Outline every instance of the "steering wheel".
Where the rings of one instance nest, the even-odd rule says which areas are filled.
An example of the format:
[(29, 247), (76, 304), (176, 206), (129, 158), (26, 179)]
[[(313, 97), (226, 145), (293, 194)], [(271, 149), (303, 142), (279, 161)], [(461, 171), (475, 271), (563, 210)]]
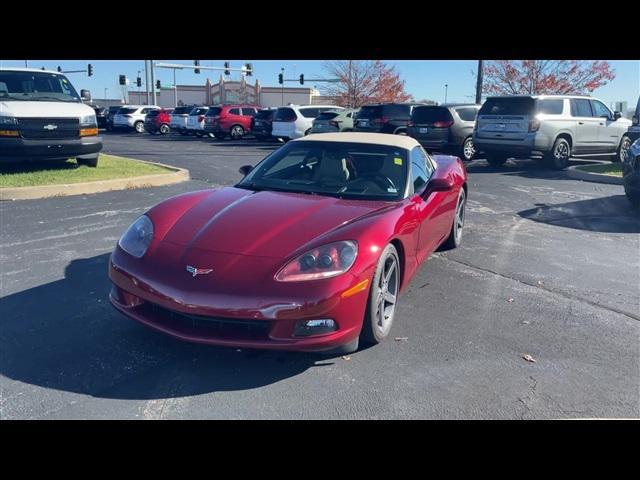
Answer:
[(386, 191), (390, 189), (396, 192), (399, 191), (391, 179), (385, 175), (378, 173), (370, 173), (368, 174), (364, 174), (359, 177), (362, 179), (371, 179), (375, 183)]

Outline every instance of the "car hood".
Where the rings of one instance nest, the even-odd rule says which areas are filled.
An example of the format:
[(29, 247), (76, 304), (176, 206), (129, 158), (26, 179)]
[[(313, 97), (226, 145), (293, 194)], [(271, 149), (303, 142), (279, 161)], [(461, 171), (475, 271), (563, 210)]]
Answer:
[(5, 102), (0, 102), (0, 115), (6, 116), (23, 117), (38, 117), (55, 118), (78, 117), (95, 114), (95, 111), (90, 107), (82, 103), (70, 102), (66, 102), (28, 101), (7, 101)]
[(182, 214), (164, 236), (163, 241), (184, 247), (185, 252), (193, 249), (263, 257), (284, 258), (318, 237), (364, 216), (393, 205), (388, 202), (348, 200), (325, 196), (269, 191), (253, 191), (231, 187), (210, 192)]

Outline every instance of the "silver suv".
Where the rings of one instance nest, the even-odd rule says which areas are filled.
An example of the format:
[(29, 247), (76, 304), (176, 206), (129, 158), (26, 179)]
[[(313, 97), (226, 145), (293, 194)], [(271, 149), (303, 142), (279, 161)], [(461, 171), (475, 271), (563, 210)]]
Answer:
[(612, 155), (614, 161), (622, 161), (631, 143), (626, 133), (631, 123), (628, 119), (621, 118), (620, 112), (612, 112), (602, 101), (586, 96), (557, 95), (489, 96), (479, 111), (473, 136), (473, 142), (477, 150), (484, 151), (488, 163), (495, 166), (500, 166), (510, 157), (523, 158), (540, 157), (550, 166), (556, 169), (566, 168), (570, 157), (583, 157), (601, 155)]

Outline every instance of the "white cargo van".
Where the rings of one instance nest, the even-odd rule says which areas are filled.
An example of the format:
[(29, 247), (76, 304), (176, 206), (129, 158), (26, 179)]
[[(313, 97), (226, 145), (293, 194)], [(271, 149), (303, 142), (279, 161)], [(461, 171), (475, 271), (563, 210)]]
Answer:
[(74, 158), (80, 163), (96, 167), (102, 146), (102, 139), (98, 134), (98, 127), (94, 109), (82, 102), (91, 99), (89, 90), (81, 90), (80, 96), (64, 74), (52, 71), (22, 68), (0, 68), (0, 162), (40, 161), (59, 160)]

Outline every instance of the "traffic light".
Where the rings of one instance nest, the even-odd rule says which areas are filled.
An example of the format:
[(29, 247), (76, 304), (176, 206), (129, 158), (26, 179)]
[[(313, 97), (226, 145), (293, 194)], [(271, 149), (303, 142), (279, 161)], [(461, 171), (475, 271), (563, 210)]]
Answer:
[(92, 64), (88, 64), (87, 69), (88, 76), (91, 77), (93, 74), (93, 69)]
[(126, 76), (124, 75), (119, 75), (119, 84), (122, 85), (126, 85)]
[[(200, 65), (200, 61), (198, 60), (194, 60), (194, 64), (196, 67)], [(195, 68), (193, 73), (200, 74), (200, 70), (199, 68)]]
[(300, 74), (299, 81), (299, 82), (302, 86), (304, 83), (304, 74)]
[(59, 66), (57, 66), (57, 70), (58, 72), (62, 72), (62, 68)]
[(157, 80), (156, 83), (156, 88), (157, 90), (161, 90), (161, 84), (160, 80)]
[(137, 87), (141, 87), (142, 86), (142, 82), (141, 77), (137, 77), (136, 82)]
[(283, 84), (283, 74), (281, 73), (279, 74), (278, 75), (278, 82), (279, 84)]
[(245, 64), (246, 74), (248, 76), (252, 76), (252, 65), (251, 63), (247, 63)]
[(224, 71), (224, 75), (230, 75), (230, 69), (229, 71), (230, 65), (230, 63), (229, 62), (225, 62), (224, 65), (225, 70)]

